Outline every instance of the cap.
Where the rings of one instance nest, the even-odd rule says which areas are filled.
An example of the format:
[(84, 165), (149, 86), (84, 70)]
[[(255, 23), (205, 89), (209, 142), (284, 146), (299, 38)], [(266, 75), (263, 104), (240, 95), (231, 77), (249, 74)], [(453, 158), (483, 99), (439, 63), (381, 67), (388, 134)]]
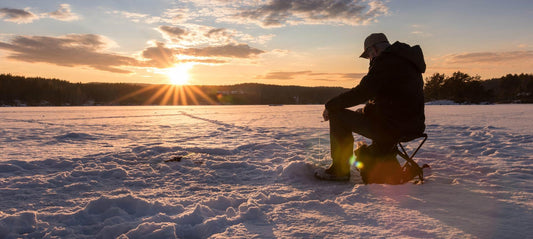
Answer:
[(384, 33), (372, 33), (365, 39), (364, 46), (364, 50), (362, 54), (359, 56), (362, 58), (369, 58), (367, 50), (376, 44), (383, 42), (390, 43)]

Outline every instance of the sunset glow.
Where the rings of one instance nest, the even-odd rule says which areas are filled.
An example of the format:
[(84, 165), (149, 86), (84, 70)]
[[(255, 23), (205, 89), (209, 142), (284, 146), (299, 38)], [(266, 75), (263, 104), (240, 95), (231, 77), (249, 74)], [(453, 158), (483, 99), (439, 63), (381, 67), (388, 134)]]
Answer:
[(192, 64), (179, 64), (171, 68), (169, 68), (166, 74), (168, 77), (172, 85), (185, 85), (189, 83), (190, 77), (189, 71), (192, 67)]
[[(95, 0), (91, 1), (4, 1), (0, 9), (0, 73), (34, 77), (55, 78), (72, 82), (108, 82), (185, 85), (231, 85), (243, 83), (254, 83), (282, 85), (355, 87), (368, 71), (368, 60), (360, 58), (365, 37), (374, 32), (384, 32), (391, 42), (399, 41), (412, 45), (420, 45), (425, 56), (427, 68), (424, 78), (436, 73), (450, 74), (460, 71), (486, 79), (512, 74), (530, 73), (533, 68), (533, 32), (531, 28), (533, 4), (529, 1), (517, 1), (510, 4), (504, 1), (486, 0), (482, 12), (475, 1), (433, 1), (429, 2), (368, 0), (326, 1), (289, 0), (233, 1), (109, 1)], [(194, 76), (190, 71), (194, 67)]]

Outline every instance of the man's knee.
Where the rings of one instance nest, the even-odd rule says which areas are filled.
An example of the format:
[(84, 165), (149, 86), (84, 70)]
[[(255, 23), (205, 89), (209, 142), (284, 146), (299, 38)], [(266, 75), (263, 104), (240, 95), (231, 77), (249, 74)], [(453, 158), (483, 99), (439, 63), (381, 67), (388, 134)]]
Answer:
[(352, 125), (353, 123), (348, 113), (347, 110), (343, 109), (344, 110), (339, 110), (333, 111), (329, 114), (330, 128), (334, 131), (347, 131), (352, 132)]
[(336, 110), (329, 112), (330, 121), (331, 120), (338, 122), (351, 122), (358, 121), (358, 119), (363, 117), (363, 115), (361, 112), (353, 111), (346, 109), (342, 109), (340, 110)]

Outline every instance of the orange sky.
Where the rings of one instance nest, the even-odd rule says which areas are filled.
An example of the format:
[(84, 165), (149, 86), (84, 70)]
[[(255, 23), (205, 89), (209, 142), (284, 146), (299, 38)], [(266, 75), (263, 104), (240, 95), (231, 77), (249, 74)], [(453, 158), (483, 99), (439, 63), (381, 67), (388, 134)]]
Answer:
[(391, 42), (400, 41), (422, 47), (428, 68), (425, 77), (437, 72), (449, 74), (457, 70), (486, 79), (512, 73), (533, 73), (533, 32), (529, 24), (533, 21), (533, 4), (529, 1), (511, 1), (504, 3), (497, 1), (361, 1), (355, 0), (342, 2), (298, 0), (225, 1), (220, 0), (174, 1), (122, 1), (66, 1), (59, 3), (44, 1), (9, 1), (0, 10), (0, 73), (57, 78), (74, 82), (182, 83), (197, 85), (224, 85), (250, 82), (285, 85), (326, 86), (354, 87), (367, 71), (368, 61), (358, 57), (362, 51), (364, 38), (372, 32), (385, 32)]

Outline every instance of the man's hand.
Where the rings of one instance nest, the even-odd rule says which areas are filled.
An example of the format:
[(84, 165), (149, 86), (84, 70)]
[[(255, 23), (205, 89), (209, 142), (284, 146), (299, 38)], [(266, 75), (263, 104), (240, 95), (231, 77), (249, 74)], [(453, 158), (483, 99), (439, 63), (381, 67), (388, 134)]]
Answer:
[(323, 116), (324, 121), (328, 121), (329, 119), (329, 114), (327, 109), (324, 109), (322, 116)]

